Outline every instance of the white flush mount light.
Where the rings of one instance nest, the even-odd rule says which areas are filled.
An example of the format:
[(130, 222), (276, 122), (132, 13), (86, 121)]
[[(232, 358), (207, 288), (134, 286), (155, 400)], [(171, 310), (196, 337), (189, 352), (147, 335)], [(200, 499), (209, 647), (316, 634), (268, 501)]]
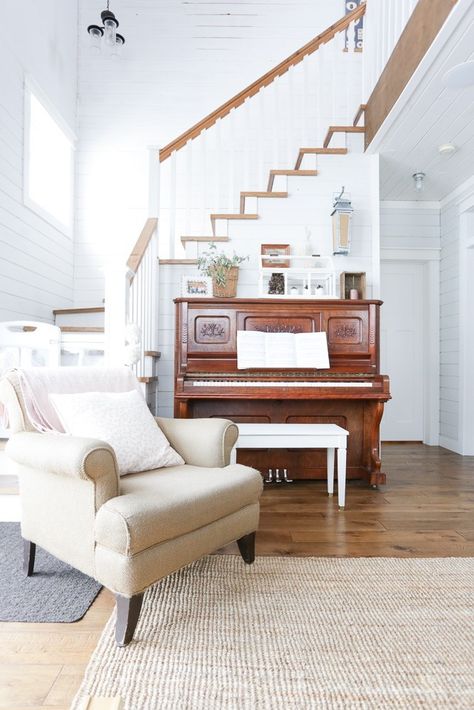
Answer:
[(453, 89), (462, 89), (472, 87), (474, 86), (474, 60), (470, 60), (459, 64), (453, 67), (443, 75), (443, 82), (446, 87)]
[(458, 147), (451, 143), (444, 143), (446, 144), (441, 144), (438, 148), (439, 153), (444, 156), (449, 156), (456, 152), (457, 148)]
[(421, 172), (415, 172), (412, 176), (414, 183), (415, 191), (420, 192), (424, 189), (424, 185), (425, 173)]

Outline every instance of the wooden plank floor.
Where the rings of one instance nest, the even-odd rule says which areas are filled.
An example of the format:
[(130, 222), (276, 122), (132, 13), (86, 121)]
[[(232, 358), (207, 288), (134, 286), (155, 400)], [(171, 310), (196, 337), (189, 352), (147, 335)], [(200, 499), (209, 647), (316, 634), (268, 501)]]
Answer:
[[(420, 445), (385, 445), (383, 452), (384, 469), (388, 475), (388, 484), (375, 491), (360, 482), (348, 482), (346, 511), (338, 512), (336, 497), (327, 499), (324, 482), (317, 482), (273, 485), (264, 490), (258, 545), (259, 555), (374, 556), (433, 557), (474, 555), (474, 457), (462, 457), (440, 448)], [(83, 620), (73, 624), (0, 624), (0, 708), (11, 710), (67, 710), (79, 684), (86, 665), (113, 607), (113, 595), (103, 590)], [(236, 546), (230, 546), (221, 553), (236, 553)]]

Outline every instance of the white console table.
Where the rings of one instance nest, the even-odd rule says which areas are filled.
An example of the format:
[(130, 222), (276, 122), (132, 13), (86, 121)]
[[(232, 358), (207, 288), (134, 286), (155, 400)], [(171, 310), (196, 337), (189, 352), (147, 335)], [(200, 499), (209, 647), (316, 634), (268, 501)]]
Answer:
[(340, 508), (344, 508), (345, 504), (346, 470), (346, 456), (348, 431), (334, 424), (291, 424), (279, 423), (273, 424), (250, 423), (246, 424), (238, 424), (239, 436), (231, 454), (231, 464), (236, 462), (238, 448), (250, 449), (267, 448), (327, 448), (327, 483), (328, 495), (332, 497), (334, 490), (334, 472), (335, 454), (337, 450), (338, 476), (338, 503)]

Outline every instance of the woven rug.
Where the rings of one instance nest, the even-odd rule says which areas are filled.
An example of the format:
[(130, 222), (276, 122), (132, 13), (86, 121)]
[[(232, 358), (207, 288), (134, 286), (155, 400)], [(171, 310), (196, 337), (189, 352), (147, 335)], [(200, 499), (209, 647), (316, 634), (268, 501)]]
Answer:
[(82, 618), (102, 587), (97, 582), (55, 558), (40, 548), (37, 548), (33, 577), (26, 577), (22, 569), (23, 547), (19, 523), (9, 523), (1, 522), (0, 527), (0, 621), (29, 622), (73, 622)]
[(122, 696), (125, 710), (165, 710), (370, 709), (434, 709), (474, 708), (474, 558), (425, 559), (258, 558), (253, 566), (246, 566), (238, 556), (211, 556), (171, 576), (147, 592), (134, 641), (124, 649), (117, 648), (113, 637), (115, 614), (110, 618), (91, 660), (71, 710), (79, 710), (84, 695)]

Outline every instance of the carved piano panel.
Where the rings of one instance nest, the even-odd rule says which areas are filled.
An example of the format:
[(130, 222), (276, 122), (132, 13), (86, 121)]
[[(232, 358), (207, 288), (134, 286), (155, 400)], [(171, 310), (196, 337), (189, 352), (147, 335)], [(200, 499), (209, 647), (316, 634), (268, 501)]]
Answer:
[[(177, 299), (175, 415), (187, 417), (226, 417), (237, 422), (328, 422), (338, 424), (349, 430), (348, 455), (348, 478), (365, 478), (373, 484), (384, 482), (379, 453), (379, 426), (384, 404), (390, 397), (388, 377), (379, 374), (379, 317), (380, 301), (245, 299)], [(304, 332), (327, 331), (330, 361), (330, 370), (245, 371), (237, 369), (236, 339), (238, 330), (257, 330), (267, 332)], [(264, 471), (272, 467), (288, 468), (291, 478), (324, 478), (326, 474), (325, 452), (317, 450), (280, 451), (239, 451), (239, 461), (253, 465)]]

